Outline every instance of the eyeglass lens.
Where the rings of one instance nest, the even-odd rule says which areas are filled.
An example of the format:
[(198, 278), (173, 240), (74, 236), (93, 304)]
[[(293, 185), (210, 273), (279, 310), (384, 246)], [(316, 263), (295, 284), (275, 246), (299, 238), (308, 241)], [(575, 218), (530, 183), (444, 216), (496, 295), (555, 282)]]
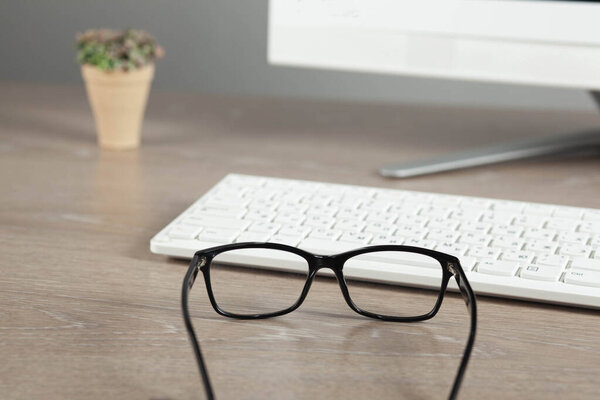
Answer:
[(243, 315), (267, 314), (285, 310), (293, 306), (300, 297), (307, 280), (309, 269), (308, 262), (302, 257), (293, 253), (281, 250), (256, 248), (227, 251), (219, 254), (212, 260), (210, 267), (210, 282), (214, 298), (220, 309), (230, 314)]

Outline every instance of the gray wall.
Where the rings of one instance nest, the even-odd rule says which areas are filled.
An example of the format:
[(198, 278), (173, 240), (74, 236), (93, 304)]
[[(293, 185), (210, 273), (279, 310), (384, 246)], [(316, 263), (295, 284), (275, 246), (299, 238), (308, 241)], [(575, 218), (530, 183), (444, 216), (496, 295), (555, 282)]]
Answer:
[(80, 82), (78, 67), (74, 63), (74, 34), (87, 28), (100, 27), (139, 27), (150, 31), (166, 49), (167, 57), (159, 62), (155, 87), (164, 90), (191, 90), (218, 93), (356, 100), (361, 101), (396, 102), (452, 103), (471, 105), (593, 110), (595, 106), (584, 91), (464, 82), (430, 79), (300, 69), (269, 66), (266, 62), (267, 0), (113, 0), (109, 1), (87, 0), (0, 0), (0, 79), (57, 83), (69, 83)]

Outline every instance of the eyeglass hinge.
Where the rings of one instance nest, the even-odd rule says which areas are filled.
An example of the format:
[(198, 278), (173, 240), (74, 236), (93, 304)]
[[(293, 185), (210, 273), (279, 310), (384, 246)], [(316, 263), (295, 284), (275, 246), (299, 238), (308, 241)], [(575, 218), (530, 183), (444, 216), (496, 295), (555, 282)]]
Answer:
[(458, 274), (456, 267), (453, 263), (449, 263), (448, 262), (447, 267), (449, 271), (453, 276), (457, 276)]
[(206, 257), (200, 257), (197, 262), (196, 266), (196, 270), (199, 271), (202, 267), (206, 265), (207, 261)]

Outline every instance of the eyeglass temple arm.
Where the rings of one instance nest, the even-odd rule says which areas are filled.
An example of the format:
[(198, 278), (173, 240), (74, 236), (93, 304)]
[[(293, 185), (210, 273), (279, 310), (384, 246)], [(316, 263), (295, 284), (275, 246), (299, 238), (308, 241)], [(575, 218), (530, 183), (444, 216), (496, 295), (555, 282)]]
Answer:
[(475, 295), (470, 285), (462, 268), (459, 263), (449, 264), (449, 271), (453, 274), (470, 314), (470, 330), (469, 335), (461, 361), (449, 396), (449, 400), (453, 400), (457, 397), (470, 357), (474, 344), (476, 334), (477, 322), (477, 308)]
[(196, 254), (192, 260), (183, 283), (182, 292), (182, 310), (184, 322), (195, 354), (199, 370), (203, 381), (207, 399), (210, 400), (215, 400), (214, 394), (207, 370), (195, 332), (191, 319), (189, 311), (188, 302), (189, 293), (194, 283), (201, 266), (198, 261), (198, 257)]

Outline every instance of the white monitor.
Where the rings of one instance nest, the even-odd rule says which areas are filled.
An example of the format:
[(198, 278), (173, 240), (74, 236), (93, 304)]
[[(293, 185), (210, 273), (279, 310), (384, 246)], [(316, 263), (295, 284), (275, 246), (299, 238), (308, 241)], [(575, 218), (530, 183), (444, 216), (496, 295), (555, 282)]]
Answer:
[(591, 89), (600, 89), (600, 2), (583, 1), (503, 0), (270, 0), (269, 20), (268, 59), (273, 64), (381, 73), (558, 86)]
[[(579, 88), (590, 90), (600, 106), (600, 1), (508, 0), (270, 0), (268, 58), (271, 64), (377, 73), (394, 74)], [(532, 140), (442, 157), (437, 159), (384, 166), (380, 171), (382, 175), (390, 177), (406, 177), (581, 149), (593, 146), (600, 148), (600, 132), (585, 132), (578, 135), (548, 139)]]

